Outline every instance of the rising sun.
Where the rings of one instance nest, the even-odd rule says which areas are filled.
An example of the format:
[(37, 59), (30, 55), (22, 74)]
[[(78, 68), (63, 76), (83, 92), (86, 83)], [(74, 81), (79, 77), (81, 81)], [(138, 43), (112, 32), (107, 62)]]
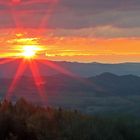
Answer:
[(40, 48), (38, 46), (34, 45), (26, 45), (28, 46), (23, 46), (21, 55), (25, 58), (29, 58), (27, 59), (34, 58), (35, 57), (38, 51), (40, 51)]

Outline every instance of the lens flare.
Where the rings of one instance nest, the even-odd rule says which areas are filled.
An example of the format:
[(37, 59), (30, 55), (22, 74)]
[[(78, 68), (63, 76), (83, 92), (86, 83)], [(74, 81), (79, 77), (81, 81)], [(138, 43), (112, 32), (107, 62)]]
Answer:
[(23, 46), (21, 56), (23, 56), (25, 58), (31, 58), (35, 57), (38, 51), (40, 51), (40, 50), (39, 46), (35, 45), (31, 45), (27, 46)]

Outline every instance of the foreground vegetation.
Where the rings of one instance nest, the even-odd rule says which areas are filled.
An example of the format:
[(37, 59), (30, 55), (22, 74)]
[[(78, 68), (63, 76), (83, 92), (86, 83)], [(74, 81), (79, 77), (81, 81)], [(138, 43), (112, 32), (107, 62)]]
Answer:
[(123, 118), (125, 119), (105, 118), (92, 117), (85, 115), (83, 115), (76, 111), (67, 111), (60, 108), (57, 109), (48, 107), (46, 108), (36, 106), (28, 102), (21, 98), (20, 100), (13, 104), (7, 101), (3, 101), (0, 105), (0, 140), (140, 140), (140, 124), (138, 120)]

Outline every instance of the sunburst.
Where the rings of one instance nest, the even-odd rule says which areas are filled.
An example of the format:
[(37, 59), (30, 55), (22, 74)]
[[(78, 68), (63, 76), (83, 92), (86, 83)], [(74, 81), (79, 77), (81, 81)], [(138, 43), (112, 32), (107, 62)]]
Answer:
[[(15, 51), (18, 51), (18, 57), (21, 58), (20, 61), (20, 63), (14, 76), (13, 75), (13, 79), (12, 83), (11, 83), (5, 98), (10, 100), (14, 93), (14, 91), (18, 84), (20, 79), (23, 75), (28, 66), (28, 69), (29, 67), (36, 86), (38, 89), (40, 97), (46, 99), (46, 94), (43, 87), (39, 84), (37, 83), (43, 83), (43, 80), (41, 76), (37, 62), (39, 62), (43, 63), (49, 67), (50, 67), (60, 72), (65, 74), (72, 75), (72, 73), (65, 69), (52, 62), (46, 60), (45, 62), (38, 59), (37, 58), (42, 50), (42, 49), (38, 43), (36, 42), (34, 42), (34, 44), (30, 44), (33, 43), (32, 39), (24, 37), (22, 33), (22, 32), (16, 34), (17, 40), (13, 43), (17, 45), (16, 47), (20, 47)], [(16, 28), (19, 29), (24, 29), (24, 26), (19, 19), (20, 19), (20, 15), (19, 10), (16, 9), (16, 6), (23, 3), (26, 4), (30, 4), (36, 2), (36, 3), (41, 1), (37, 0), (35, 1), (33, 0), (29, 1), (15, 0), (11, 0), (10, 3), (8, 3), (9, 6), (11, 6), (11, 10), (12, 16), (15, 22)], [(45, 0), (43, 1), (48, 3), (48, 7), (46, 11), (45, 12), (44, 16), (38, 26), (39, 29), (45, 28), (47, 24), (48, 20), (55, 9), (55, 7), (57, 4), (59, 0)], [(10, 63), (10, 62), (15, 60), (15, 58), (11, 58), (9, 59), (0, 61), (0, 64)], [(1, 2), (6, 5), (8, 5), (7, 4), (6, 2)]]
[(25, 58), (30, 59), (31, 58), (35, 58), (36, 54), (40, 51), (41, 51), (41, 48), (39, 46), (35, 45), (27, 45), (23, 46), (24, 47), (20, 50), (22, 51), (20, 55)]

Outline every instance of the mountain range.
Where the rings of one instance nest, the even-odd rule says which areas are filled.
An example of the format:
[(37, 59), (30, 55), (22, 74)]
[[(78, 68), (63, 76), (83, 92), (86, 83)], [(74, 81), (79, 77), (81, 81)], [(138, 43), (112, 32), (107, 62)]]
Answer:
[[(46, 63), (53, 63), (51, 64), (56, 65), (59, 67), (58, 70), (57, 70), (53, 68), (48, 66), (49, 65), (43, 65), (45, 64), (41, 63), (40, 64), (41, 60), (38, 60), (37, 65), (42, 76), (49, 76), (51, 75), (63, 73), (63, 70), (60, 69), (63, 69), (67, 71), (68, 71), (73, 74), (82, 77), (89, 77), (101, 74), (105, 72), (108, 72), (119, 75), (126, 75), (131, 74), (135, 75), (140, 76), (140, 63), (129, 63), (111, 64), (93, 63), (86, 63), (68, 62), (64, 62), (54, 61), (42, 60)], [(14, 74), (15, 74), (18, 67), (21, 61), (20, 59), (19, 59), (12, 62), (4, 64), (0, 64), (0, 77), (4, 77), (8, 78), (10, 77), (12, 78)], [(24, 75), (27, 76), (31, 75), (31, 74), (27, 69)]]
[[(99, 75), (94, 76), (86, 78), (80, 77), (76, 77), (60, 74), (53, 75), (49, 76), (42, 76), (43, 83), (36, 83), (40, 86), (44, 86), (44, 92), (48, 99), (42, 102), (41, 97), (38, 92), (37, 85), (34, 84), (33, 78), (24, 76), (20, 78), (12, 94), (12, 100), (17, 100), (17, 98), (23, 97), (36, 103), (45, 105), (54, 106), (61, 106), (67, 108), (75, 108), (82, 111), (86, 113), (95, 114), (122, 114), (129, 114), (133, 115), (140, 116), (139, 110), (140, 104), (140, 77), (133, 75), (123, 75), (121, 76), (106, 72)], [(1, 96), (1, 100), (5, 95), (13, 79), (1, 78), (0, 80)]]
[[(27, 69), (23, 75), (17, 79), (17, 84), (12, 92), (11, 97), (14, 102), (18, 98), (23, 97), (37, 104), (41, 104), (49, 106), (61, 106), (65, 108), (71, 108), (80, 110), (85, 113), (92, 114), (103, 115), (110, 114), (114, 115), (121, 114), (129, 114), (137, 116), (140, 116), (140, 110), (139, 112), (140, 104), (140, 63), (133, 63), (111, 64), (89, 63), (65, 62), (56, 62), (47, 60), (47, 64), (51, 64), (51, 67), (44, 65), (38, 61), (37, 66), (40, 72), (40, 75), (43, 80), (42, 82), (39, 82), (38, 77), (35, 77), (38, 82), (36, 85), (29, 69)], [(10, 63), (0, 65), (0, 98), (3, 99), (7, 93), (8, 90), (13, 80), (14, 80), (16, 71), (21, 61), (17, 60)], [(39, 93), (37, 87), (43, 87), (43, 93), (47, 96), (47, 100), (42, 97)]]

